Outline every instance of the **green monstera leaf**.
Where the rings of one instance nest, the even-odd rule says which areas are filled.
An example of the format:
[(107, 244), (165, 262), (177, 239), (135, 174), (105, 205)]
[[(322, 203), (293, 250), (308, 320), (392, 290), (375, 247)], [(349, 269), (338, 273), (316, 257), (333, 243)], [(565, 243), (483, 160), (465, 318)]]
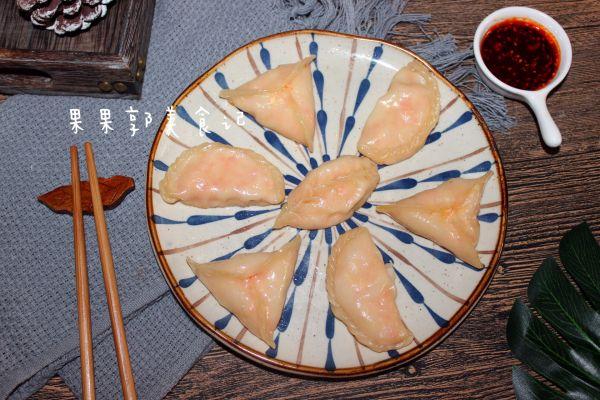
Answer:
[(600, 400), (600, 296), (600, 248), (586, 223), (582, 223), (567, 233), (562, 239), (560, 245), (560, 259), (571, 280), (561, 269), (554, 259), (546, 259), (530, 281), (527, 293), (530, 305), (541, 318), (520, 300), (516, 300), (510, 313), (507, 326), (507, 338), (510, 349), (517, 358), (553, 384), (553, 388), (541, 382), (519, 367), (513, 367), (513, 385), (518, 400), (539, 399), (543, 400), (564, 399)]

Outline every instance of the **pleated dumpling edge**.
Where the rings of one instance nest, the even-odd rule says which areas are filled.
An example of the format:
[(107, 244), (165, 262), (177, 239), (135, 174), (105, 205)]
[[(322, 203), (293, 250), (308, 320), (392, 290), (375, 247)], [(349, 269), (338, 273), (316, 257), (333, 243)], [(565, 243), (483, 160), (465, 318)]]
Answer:
[(165, 202), (170, 204), (180, 201), (184, 204), (200, 208), (206, 208), (236, 206), (264, 206), (282, 203), (285, 196), (283, 175), (277, 168), (261, 155), (251, 150), (218, 143), (203, 143), (182, 152), (170, 166), (163, 178), (159, 183), (159, 191), (162, 198)]
[(326, 162), (309, 172), (301, 183), (290, 193), (275, 222), (274, 230), (287, 226), (304, 229), (320, 229), (335, 225), (346, 220), (367, 201), (379, 182), (380, 178), (376, 165), (369, 159), (352, 155), (344, 155)]
[(227, 100), (235, 107), (253, 116), (259, 124), (276, 132), (287, 138), (305, 146), (312, 152), (316, 124), (315, 111), (315, 102), (313, 90), (313, 83), (310, 64), (316, 57), (310, 56), (292, 64), (284, 64), (263, 73), (234, 89), (226, 89), (221, 91), (219, 96)]
[(410, 158), (420, 150), (425, 144), (427, 137), (438, 121), (440, 113), (440, 94), (437, 78), (423, 63), (414, 59), (395, 74), (386, 93), (380, 97), (368, 118), (363, 129), (357, 145), (358, 151), (378, 164), (391, 165)]
[(369, 230), (362, 226), (348, 231), (341, 235), (333, 246), (328, 262), (326, 276), (326, 286), (328, 298), (334, 315), (345, 325), (357, 341), (376, 352), (382, 352), (405, 347), (413, 341), (414, 336), (401, 318), (396, 302), (397, 291), (391, 266), (384, 264), (382, 257), (372, 239)]
[(484, 267), (479, 257), (476, 247), (479, 241), (480, 227), (477, 218), (480, 208), (480, 203), (486, 183), (494, 173), (490, 171), (480, 177), (473, 179), (455, 178), (447, 181), (434, 188), (426, 190), (392, 204), (377, 206), (376, 211), (387, 215), (411, 232), (428, 239), (447, 249), (463, 261), (479, 269)]
[(210, 292), (219, 304), (230, 312), (253, 334), (272, 348), (276, 346), (273, 336), (282, 314), (288, 289), (291, 283), (298, 257), (301, 241), (300, 236), (296, 237), (274, 252), (245, 253), (237, 255), (227, 260), (199, 263), (188, 257), (187, 262), (191, 269)]

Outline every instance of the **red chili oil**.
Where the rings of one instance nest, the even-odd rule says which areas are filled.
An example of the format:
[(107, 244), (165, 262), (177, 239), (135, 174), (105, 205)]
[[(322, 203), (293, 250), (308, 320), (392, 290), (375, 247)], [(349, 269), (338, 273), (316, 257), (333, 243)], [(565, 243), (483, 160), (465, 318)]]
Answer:
[(557, 73), (560, 63), (560, 49), (554, 36), (542, 26), (531, 20), (518, 18), (510, 18), (496, 24), (489, 29), (484, 36), (481, 45), (481, 55), (486, 66), (499, 80), (513, 87), (526, 90), (538, 90), (550, 83)]

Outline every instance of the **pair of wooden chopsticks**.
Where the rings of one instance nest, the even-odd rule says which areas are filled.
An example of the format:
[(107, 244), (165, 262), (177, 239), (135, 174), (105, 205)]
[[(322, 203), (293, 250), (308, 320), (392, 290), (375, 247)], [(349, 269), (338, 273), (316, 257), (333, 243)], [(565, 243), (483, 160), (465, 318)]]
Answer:
[[(93, 210), (105, 288), (123, 394), (125, 399), (137, 399), (133, 374), (132, 373), (116, 280), (113, 259), (107, 230), (92, 146), (88, 141), (84, 145), (86, 156), (86, 161), (92, 198)], [(80, 341), (82, 381), (82, 393), (84, 399), (95, 399), (90, 306), (86, 253), (79, 167), (78, 151), (76, 146), (71, 146), (70, 150), (71, 160), (71, 176), (73, 195), (73, 223), (76, 279)]]

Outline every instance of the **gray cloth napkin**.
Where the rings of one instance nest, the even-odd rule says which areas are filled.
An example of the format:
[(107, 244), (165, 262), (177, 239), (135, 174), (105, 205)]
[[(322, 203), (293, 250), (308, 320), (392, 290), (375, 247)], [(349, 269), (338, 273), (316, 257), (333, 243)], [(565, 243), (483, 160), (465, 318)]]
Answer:
[[(253, 39), (292, 28), (291, 23), (267, 2), (248, 0), (224, 1), (197, 0), (158, 1), (156, 6), (143, 93), (141, 101), (23, 95), (13, 96), (0, 105), (0, 150), (2, 190), (0, 194), (0, 355), (0, 398), (24, 398), (38, 390), (48, 378), (59, 373), (76, 394), (80, 394), (79, 353), (71, 218), (67, 215), (56, 215), (35, 200), (37, 196), (69, 181), (70, 168), (68, 150), (70, 145), (91, 141), (94, 145), (99, 176), (125, 174), (135, 178), (136, 188), (119, 207), (106, 213), (123, 311), (127, 319), (126, 329), (137, 389), (141, 399), (157, 399), (163, 396), (213, 342), (188, 317), (172, 296), (155, 260), (147, 232), (144, 193), (147, 160), (152, 141), (167, 107), (188, 84), (225, 55)], [(118, 376), (92, 217), (85, 217), (93, 327), (97, 394), (98, 399), (113, 399), (121, 396)], [(84, 131), (74, 136), (69, 127), (70, 108), (80, 108)], [(100, 108), (111, 108), (114, 131), (105, 134), (100, 131)], [(139, 109), (138, 132), (132, 138), (126, 108)], [(151, 112), (154, 120), (150, 127), (144, 128), (143, 112)]]

